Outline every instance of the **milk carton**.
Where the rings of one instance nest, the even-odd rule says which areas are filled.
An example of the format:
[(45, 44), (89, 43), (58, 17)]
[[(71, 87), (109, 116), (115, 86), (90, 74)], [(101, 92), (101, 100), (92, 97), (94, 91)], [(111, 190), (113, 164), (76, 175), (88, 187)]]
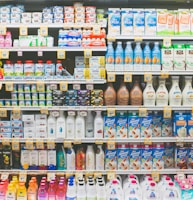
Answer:
[(133, 170), (139, 170), (141, 166), (141, 148), (140, 144), (132, 144), (131, 143), (129, 152), (130, 158), (130, 169)]
[(134, 34), (136, 36), (140, 36), (144, 35), (145, 27), (145, 20), (144, 9), (133, 9), (133, 18)]
[(116, 149), (110, 150), (107, 148), (105, 152), (105, 170), (116, 170), (117, 168), (117, 151)]
[(133, 10), (130, 8), (122, 8), (121, 11), (121, 34), (124, 35), (128, 35), (132, 36), (133, 34)]
[(172, 128), (172, 118), (163, 118), (162, 123), (162, 137), (169, 137), (173, 135)]
[(116, 124), (117, 130), (117, 138), (127, 138), (128, 126), (128, 119), (126, 113), (122, 112), (119, 112), (117, 116)]
[(174, 52), (174, 58), (173, 56), (174, 62), (174, 70), (183, 70), (184, 72), (185, 68), (185, 45), (181, 44), (175, 44), (174, 46), (173, 44)]
[(188, 151), (186, 147), (185, 148), (183, 144), (182, 144), (178, 146), (177, 145), (175, 152), (175, 168), (182, 169), (187, 169), (187, 157)]
[(167, 35), (168, 32), (167, 21), (168, 12), (167, 9), (157, 9), (157, 35)]
[(189, 9), (178, 9), (178, 13), (179, 25), (179, 35), (190, 35), (190, 13)]
[(188, 114), (187, 117), (187, 135), (191, 137), (193, 137), (193, 118), (192, 114)]
[(190, 9), (190, 33), (193, 34), (193, 9)]
[(156, 35), (157, 17), (157, 14), (155, 9), (145, 9), (145, 35)]
[(116, 136), (116, 117), (112, 117), (104, 116), (104, 137), (107, 138), (115, 138)]
[(174, 125), (173, 132), (174, 130), (174, 135), (178, 137), (186, 137), (187, 135), (187, 115), (182, 113), (175, 113), (174, 118)]
[(192, 71), (193, 69), (193, 45), (187, 44), (186, 47), (185, 51), (186, 59), (185, 60), (186, 70), (188, 70)]
[(164, 145), (162, 144), (154, 144), (153, 147), (152, 155), (153, 157), (153, 169), (160, 170), (164, 169)]
[(174, 168), (174, 147), (172, 143), (165, 143), (164, 158), (164, 164), (165, 168)]
[(132, 138), (140, 138), (140, 130), (141, 130), (140, 128), (141, 120), (137, 114), (133, 112), (134, 113), (130, 113), (128, 117), (128, 136)]
[(173, 48), (171, 47), (166, 47), (162, 46), (161, 53), (162, 70), (168, 71), (172, 71), (173, 69), (173, 65), (174, 55)]
[(150, 145), (143, 145), (141, 149), (141, 169), (148, 170), (152, 170), (152, 146)]
[(117, 154), (118, 166), (118, 170), (128, 170), (129, 168), (129, 145), (127, 144), (118, 144)]
[(168, 11), (167, 20), (167, 30), (169, 35), (174, 35), (175, 29), (176, 15), (175, 11), (171, 10), (173, 11)]
[(121, 21), (121, 13), (119, 8), (109, 8), (108, 11), (108, 34), (112, 36), (120, 35)]
[(152, 130), (153, 128), (152, 132), (152, 136), (155, 137), (161, 137), (162, 129), (162, 115), (161, 117), (160, 113), (156, 112), (155, 111), (152, 117), (152, 125), (153, 123)]
[(188, 162), (187, 165), (188, 163), (188, 168), (191, 169), (193, 169), (193, 145), (191, 145), (188, 150)]
[(152, 126), (152, 117), (151, 115), (147, 115), (149, 116), (143, 117), (141, 119), (141, 137), (144, 138), (148, 138), (152, 137), (152, 131), (153, 133)]

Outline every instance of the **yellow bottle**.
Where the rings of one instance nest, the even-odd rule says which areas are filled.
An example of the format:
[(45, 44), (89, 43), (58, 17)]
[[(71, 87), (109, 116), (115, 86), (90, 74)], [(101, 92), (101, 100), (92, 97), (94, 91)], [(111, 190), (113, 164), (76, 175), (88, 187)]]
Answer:
[(10, 183), (8, 186), (8, 188), (6, 192), (5, 200), (16, 200), (16, 191), (14, 185)]
[(27, 200), (27, 191), (26, 190), (25, 183), (19, 183), (19, 186), (17, 192), (17, 200)]
[(34, 184), (36, 188), (36, 190), (38, 190), (38, 186), (37, 179), (36, 177), (33, 177), (30, 179), (34, 181)]

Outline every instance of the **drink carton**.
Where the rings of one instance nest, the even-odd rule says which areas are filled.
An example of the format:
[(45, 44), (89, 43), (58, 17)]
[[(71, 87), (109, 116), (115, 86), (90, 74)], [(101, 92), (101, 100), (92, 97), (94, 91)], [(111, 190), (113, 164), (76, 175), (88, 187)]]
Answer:
[(157, 19), (157, 14), (155, 9), (145, 9), (145, 35), (156, 35), (156, 31)]
[(174, 59), (173, 57), (174, 61), (174, 70), (185, 70), (185, 45), (175, 44), (174, 46), (173, 44), (174, 50)]
[(179, 113), (181, 114), (176, 113), (174, 117), (174, 126), (173, 130), (174, 128), (173, 132), (174, 130), (174, 135), (178, 137), (186, 137), (187, 135), (187, 115), (185, 114)]
[(108, 170), (116, 170), (117, 168), (117, 150), (115, 149), (112, 150), (106, 149), (105, 156), (105, 169)]
[(193, 118), (192, 114), (188, 114), (187, 117), (187, 135), (191, 137), (193, 137)]
[(125, 144), (120, 144), (119, 146), (118, 144), (117, 154), (118, 166), (118, 170), (128, 170), (129, 168), (129, 145)]
[(116, 125), (117, 129), (117, 138), (127, 138), (128, 121), (126, 114), (124, 112), (120, 112), (117, 117)]
[(128, 120), (128, 133), (129, 137), (134, 138), (140, 138), (140, 128), (141, 120), (138, 115), (135, 114), (137, 113), (131, 113), (133, 114), (129, 115)]
[(152, 153), (153, 159), (153, 169), (160, 170), (164, 169), (164, 145), (162, 144), (154, 144)]
[(167, 22), (167, 27), (169, 36), (170, 35), (174, 35), (175, 29), (176, 15), (175, 11), (168, 11)]
[(108, 11), (108, 30), (109, 35), (113, 36), (120, 35), (121, 20), (121, 16), (120, 9), (118, 8), (109, 8)]
[(107, 138), (116, 138), (116, 117), (112, 117), (104, 116), (104, 137)]
[(161, 56), (162, 64), (162, 70), (171, 71), (173, 70), (173, 62), (174, 56), (173, 49), (172, 47), (168, 47), (168, 48), (163, 46), (161, 50), (161, 54), (162, 58)]
[(193, 69), (193, 45), (187, 44), (189, 45), (186, 45), (185, 53), (186, 57), (185, 60), (186, 70), (188, 70), (192, 71)]
[(162, 123), (162, 137), (168, 137), (172, 136), (172, 118), (163, 118)]
[(121, 34), (124, 35), (131, 35), (132, 37), (133, 33), (133, 10), (129, 8), (122, 8), (121, 11), (121, 17), (122, 15), (121, 22)]
[(144, 35), (145, 27), (145, 20), (144, 9), (134, 9), (133, 12), (133, 18), (134, 34), (136, 36), (140, 36)]
[(179, 25), (179, 35), (190, 35), (190, 13), (189, 9), (178, 9), (178, 13)]
[(150, 145), (144, 145), (143, 147), (142, 145), (141, 154), (141, 169), (148, 170), (152, 170), (152, 146)]
[(144, 138), (148, 138), (152, 137), (152, 130), (153, 132), (152, 127), (152, 117), (150, 114), (149, 116), (143, 117), (141, 119), (141, 137)]
[(131, 145), (130, 146), (130, 153), (129, 151), (130, 159), (130, 169), (133, 170), (131, 169), (135, 170), (139, 170), (141, 166), (141, 146), (138, 144), (133, 144)]
[(167, 35), (168, 32), (167, 21), (168, 12), (167, 9), (157, 9), (157, 35)]

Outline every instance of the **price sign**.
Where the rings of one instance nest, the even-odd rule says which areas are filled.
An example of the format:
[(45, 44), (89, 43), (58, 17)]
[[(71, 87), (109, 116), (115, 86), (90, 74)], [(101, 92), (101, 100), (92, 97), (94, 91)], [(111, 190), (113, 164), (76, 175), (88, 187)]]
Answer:
[(112, 117), (116, 115), (116, 109), (114, 108), (107, 108), (107, 115), (108, 117)]
[(100, 68), (102, 69), (99, 69), (99, 71), (101, 79), (106, 79), (106, 70), (104, 68)]
[(104, 144), (103, 143), (103, 139), (97, 139), (95, 142), (95, 144), (100, 145)]
[(124, 76), (124, 82), (132, 82), (132, 74), (130, 73), (125, 73)]
[(93, 27), (93, 34), (96, 35), (100, 35), (101, 31), (101, 27), (97, 25)]
[(55, 176), (56, 178), (55, 173), (47, 173), (47, 181), (49, 182), (53, 180), (55, 180)]
[(72, 142), (70, 141), (64, 141), (64, 148), (71, 148), (72, 146)]
[(63, 60), (61, 59), (66, 59), (66, 51), (64, 50), (58, 50), (57, 53), (57, 59)]
[(82, 140), (80, 139), (74, 139), (74, 144), (82, 144)]
[(143, 38), (141, 37), (135, 37), (134, 40), (136, 42), (142, 42), (143, 40)]
[(163, 42), (163, 46), (166, 47), (170, 47), (172, 45), (171, 38), (164, 38)]
[(87, 112), (85, 111), (80, 111), (80, 116), (85, 117), (87, 116)]
[(49, 140), (48, 142), (47, 140), (47, 149), (54, 149), (55, 147), (55, 142), (53, 140)]
[(55, 117), (59, 117), (60, 113), (59, 110), (54, 110), (52, 111), (51, 112), (52, 116)]
[(48, 27), (46, 26), (41, 26), (40, 29), (40, 35), (43, 36), (48, 36)]
[(80, 84), (73, 84), (73, 89), (76, 90), (80, 90), (81, 88)]
[(4, 108), (0, 108), (0, 118), (6, 118), (7, 116), (7, 110)]
[(66, 173), (66, 178), (68, 178), (74, 175), (72, 174), (74, 173)]
[(86, 177), (93, 176), (94, 172), (87, 172), (85, 175)]
[(1, 50), (1, 59), (9, 59), (9, 51), (4, 49), (5, 50)]
[(17, 51), (17, 56), (19, 57), (23, 56), (23, 52), (21, 51)]
[(185, 174), (183, 173), (179, 173), (177, 174), (178, 180), (184, 180), (185, 178)]
[(48, 115), (49, 111), (48, 113), (48, 108), (44, 107), (41, 107), (40, 109), (40, 113), (43, 114), (44, 114)]
[(107, 144), (107, 149), (110, 150), (114, 150), (116, 147), (115, 141), (108, 141)]
[(152, 138), (144, 138), (144, 144), (147, 145), (152, 145)]
[(160, 180), (160, 176), (159, 172), (155, 171), (153, 171), (152, 174), (152, 178), (155, 182), (159, 182)]
[(7, 180), (9, 177), (9, 173), (2, 173), (1, 176), (1, 180)]
[(6, 146), (6, 145), (10, 145), (10, 140), (7, 138), (2, 138), (2, 144)]
[(36, 140), (36, 148), (39, 149), (44, 149), (44, 142), (39, 140)]
[(37, 54), (38, 52), (38, 57), (42, 57), (43, 55), (43, 51), (38, 51)]
[(139, 108), (139, 115), (140, 117), (144, 117), (147, 116), (147, 109), (145, 108)]
[(184, 137), (176, 137), (176, 143), (184, 143), (185, 140)]
[(108, 42), (115, 42), (116, 41), (116, 37), (114, 36), (108, 36)]
[(167, 106), (165, 108), (164, 106), (164, 110), (163, 117), (166, 118), (171, 118), (172, 116), (172, 108)]
[(0, 91), (2, 88), (2, 83), (0, 83)]
[(90, 79), (90, 69), (89, 68), (85, 68), (84, 71), (84, 78), (86, 79)]
[(145, 73), (144, 76), (144, 82), (148, 82), (152, 81), (152, 74), (148, 73)]
[(94, 172), (94, 177), (95, 179), (99, 177), (102, 177), (102, 173), (98, 172), (96, 172), (95, 174)]
[(60, 91), (67, 91), (68, 89), (68, 83), (66, 82), (60, 82)]
[(37, 91), (40, 92), (45, 92), (45, 86), (44, 82), (37, 82), (36, 86), (37, 84)]
[(115, 73), (108, 73), (108, 74), (107, 78), (108, 82), (115, 82), (116, 81), (116, 77)]
[(20, 108), (14, 108), (12, 111), (13, 118), (17, 118), (16, 119), (20, 118), (21, 114), (21, 112)]
[(71, 116), (75, 116), (76, 115), (75, 111), (68, 111), (68, 115)]
[(20, 173), (19, 176), (19, 182), (24, 182), (25, 183), (27, 179), (27, 173)]
[(26, 144), (26, 149), (31, 150), (35, 149), (34, 148), (33, 141), (29, 140), (27, 142), (26, 140), (25, 146)]
[(11, 82), (7, 83), (5, 85), (5, 90), (9, 92), (12, 92), (14, 88), (13, 87), (13, 83)]
[(19, 30), (20, 37), (21, 36), (27, 36), (28, 34), (28, 28), (25, 26), (21, 26)]
[(108, 180), (112, 180), (116, 178), (116, 174), (113, 172), (108, 172), (107, 174), (107, 178)]
[(20, 150), (20, 146), (19, 141), (16, 141), (15, 138), (13, 142), (12, 140), (12, 150), (19, 151)]
[(83, 173), (76, 173), (75, 176), (75, 180), (78, 181), (78, 179), (83, 179)]
[(94, 89), (94, 85), (92, 84), (87, 84), (86, 87), (87, 90), (93, 90)]
[(5, 26), (0, 26), (0, 35), (6, 35), (7, 29)]
[(50, 90), (57, 90), (57, 84), (51, 84), (50, 86)]
[(161, 78), (165, 78), (165, 79), (169, 77), (169, 72), (163, 71), (161, 71), (161, 75), (160, 73)]
[(90, 49), (85, 49), (84, 52), (84, 58), (91, 58), (92, 56), (92, 50)]

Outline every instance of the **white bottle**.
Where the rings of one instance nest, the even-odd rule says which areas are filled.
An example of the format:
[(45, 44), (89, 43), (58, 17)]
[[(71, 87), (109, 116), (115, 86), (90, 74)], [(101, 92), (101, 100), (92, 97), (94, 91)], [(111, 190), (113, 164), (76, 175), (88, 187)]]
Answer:
[(93, 138), (94, 136), (94, 120), (93, 115), (91, 111), (89, 111), (87, 112), (86, 123), (86, 137), (89, 138)]
[(60, 114), (56, 121), (56, 138), (65, 138), (66, 132), (66, 122), (65, 118), (64, 113), (63, 111), (60, 111)]
[(143, 101), (145, 106), (154, 106), (155, 104), (155, 97), (156, 99), (155, 95), (155, 91), (152, 84), (152, 81), (148, 81), (145, 88), (143, 92)]
[(103, 182), (99, 183), (98, 182), (97, 191), (97, 200), (106, 200), (106, 188)]
[(73, 148), (73, 147), (67, 149), (67, 155), (66, 153), (67, 159), (67, 170), (75, 170), (75, 152)]
[(70, 139), (74, 139), (75, 137), (75, 117), (72, 115), (68, 115), (66, 119), (66, 138)]
[(144, 191), (143, 194), (143, 200), (159, 200), (158, 192), (156, 188), (156, 184), (154, 182), (150, 182), (148, 189), (149, 190)]
[(87, 146), (86, 157), (86, 170), (95, 170), (95, 155), (93, 147), (93, 145), (89, 145)]
[(85, 183), (83, 182), (79, 183), (78, 182), (77, 189), (77, 199), (75, 200), (86, 200), (86, 194)]
[(169, 94), (168, 96), (168, 91), (165, 85), (165, 79), (160, 77), (159, 80), (159, 84), (158, 88), (156, 92), (156, 105), (159, 106), (167, 106), (168, 104), (168, 98)]
[(183, 99), (183, 105), (186, 106), (192, 106), (193, 104), (193, 94), (192, 81), (192, 77), (190, 76), (185, 76), (185, 86), (182, 93)]
[(94, 121), (94, 137), (97, 138), (103, 138), (103, 134), (104, 130), (103, 131), (104, 124), (103, 119), (101, 115), (101, 111), (96, 111), (96, 115)]
[(96, 185), (94, 184), (94, 180), (93, 182), (89, 182), (89, 184), (87, 186), (87, 192), (86, 190), (87, 194), (87, 200), (96, 200)]
[(52, 116), (51, 112), (48, 118), (48, 138), (56, 138), (56, 118)]
[(173, 182), (169, 182), (165, 188), (162, 194), (163, 194), (162, 200), (180, 200), (180, 195), (177, 188), (176, 187)]
[(172, 79), (172, 86), (169, 93), (169, 105), (172, 106), (181, 106), (182, 99), (182, 95), (179, 85), (179, 77), (177, 76), (173, 76)]
[(96, 163), (95, 161), (96, 165), (96, 170), (104, 170), (104, 160), (105, 160), (104, 156), (104, 152), (102, 148), (102, 145), (97, 145), (96, 154)]
[(85, 138), (85, 118), (82, 116), (81, 115), (79, 111), (75, 121), (75, 138), (80, 138), (78, 139)]
[(66, 200), (76, 200), (76, 186), (74, 182), (75, 181), (72, 181), (68, 183), (67, 188), (66, 196)]
[(124, 198), (125, 200), (132, 199), (142, 199), (142, 194), (140, 186), (138, 185), (136, 180), (132, 180), (130, 185), (128, 186), (130, 187), (125, 188), (124, 191)]

